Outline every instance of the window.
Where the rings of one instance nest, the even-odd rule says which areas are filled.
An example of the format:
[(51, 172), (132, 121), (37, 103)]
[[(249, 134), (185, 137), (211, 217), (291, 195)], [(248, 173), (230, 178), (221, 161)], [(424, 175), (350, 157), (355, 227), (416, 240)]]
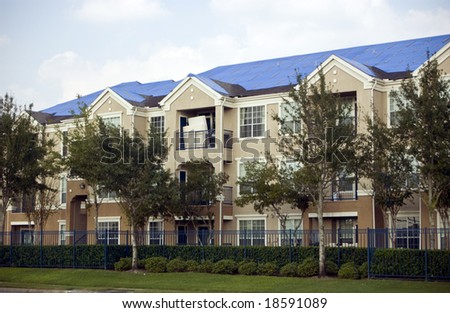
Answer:
[(256, 106), (252, 107), (240, 108), (240, 138), (257, 137), (261, 137), (264, 135), (265, 127), (265, 117), (264, 106)]
[(149, 222), (149, 244), (152, 245), (162, 245), (163, 243), (162, 222), (158, 221), (151, 221), (153, 222)]
[(356, 222), (356, 218), (342, 218), (338, 220), (338, 230), (337, 228), (338, 236), (338, 244), (341, 245), (350, 245), (354, 244), (356, 240), (355, 235), (356, 230), (355, 228)]
[(120, 120), (120, 116), (111, 116), (109, 117), (102, 117), (102, 119), (106, 126), (107, 125), (113, 126), (116, 127), (120, 127), (121, 125)]
[[(238, 177), (240, 178), (244, 178), (246, 175), (246, 163), (254, 161), (255, 160), (243, 160), (245, 161), (240, 161), (239, 166), (239, 170)], [(239, 193), (244, 192), (251, 192), (252, 190), (252, 184), (250, 183), (245, 183), (239, 184), (239, 190), (238, 188)]]
[(64, 175), (61, 179), (60, 184), (60, 195), (61, 205), (66, 205), (67, 197), (67, 179)]
[(65, 245), (66, 243), (66, 224), (65, 222), (61, 222), (59, 225), (59, 239), (58, 241), (59, 245)]
[(101, 198), (106, 201), (112, 201), (116, 199), (117, 195), (115, 191), (107, 191), (102, 189), (99, 194), (99, 198)]
[(98, 225), (99, 237), (99, 244), (115, 245), (119, 244), (119, 221), (99, 221)]
[(356, 104), (355, 106), (356, 101), (355, 97), (351, 96), (349, 97), (343, 97), (341, 98), (341, 102), (345, 111), (345, 116), (340, 120), (339, 124), (342, 125), (351, 125), (355, 126), (355, 110)]
[(68, 155), (68, 133), (67, 131), (63, 131), (62, 134), (62, 138), (61, 155), (63, 157), (67, 157)]
[(291, 131), (294, 133), (299, 133), (301, 129), (301, 124), (296, 121), (294, 121), (294, 117), (296, 116), (296, 111), (292, 103), (285, 103), (281, 105), (280, 116), (285, 122), (283, 126), (284, 130), (287, 132)]
[(420, 235), (419, 220), (419, 215), (409, 216), (397, 217), (397, 223), (396, 227), (397, 231), (396, 238), (396, 247), (400, 248), (419, 249), (419, 239)]
[(265, 246), (265, 221), (260, 219), (258, 220), (239, 220), (239, 244), (243, 246)]
[(389, 124), (391, 127), (395, 127), (398, 126), (399, 120), (399, 115), (398, 110), (399, 112), (399, 107), (394, 98), (395, 97), (390, 97), (389, 104)]
[(154, 130), (156, 134), (164, 134), (165, 128), (165, 120), (164, 116), (158, 116), (154, 117), (151, 117), (150, 120), (150, 127)]
[(297, 246), (301, 246), (302, 242), (303, 233), (302, 230), (302, 220), (299, 218), (293, 218), (291, 219), (287, 219), (285, 224), (286, 228), (286, 232), (283, 234), (282, 243), (285, 244)]

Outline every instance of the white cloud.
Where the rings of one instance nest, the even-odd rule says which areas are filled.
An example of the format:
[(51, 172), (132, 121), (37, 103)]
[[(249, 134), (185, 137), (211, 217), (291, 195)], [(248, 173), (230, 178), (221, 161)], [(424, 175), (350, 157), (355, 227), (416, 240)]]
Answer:
[(77, 15), (81, 18), (89, 21), (98, 22), (105, 22), (130, 21), (144, 19), (155, 19), (167, 15), (168, 12), (163, 7), (159, 0), (86, 0), (82, 5), (82, 7), (77, 11)]

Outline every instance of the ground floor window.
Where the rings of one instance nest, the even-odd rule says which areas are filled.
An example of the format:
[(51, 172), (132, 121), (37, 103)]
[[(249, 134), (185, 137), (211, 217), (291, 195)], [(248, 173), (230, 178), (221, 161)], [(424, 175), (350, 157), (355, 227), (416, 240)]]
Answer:
[(260, 219), (256, 220), (239, 220), (239, 244), (242, 246), (265, 246), (265, 221)]
[(152, 245), (162, 245), (163, 243), (162, 221), (152, 221), (150, 222), (149, 223), (149, 244)]
[(419, 215), (414, 215), (416, 216), (411, 216), (397, 217), (396, 234), (396, 247), (400, 248), (419, 249), (420, 245), (419, 246), (420, 240), (420, 230)]
[(299, 218), (294, 218), (286, 220), (286, 231), (282, 233), (282, 245), (286, 245), (301, 246), (303, 237), (302, 225), (302, 220)]
[(59, 226), (59, 245), (65, 245), (66, 243), (66, 224), (64, 223), (60, 223)]
[(338, 220), (337, 237), (339, 246), (340, 245), (352, 245), (356, 242), (357, 236), (356, 231), (357, 233), (356, 222), (356, 218), (350, 217), (348, 218), (341, 218)]
[(119, 221), (99, 221), (98, 225), (99, 235), (99, 243), (102, 244), (115, 245), (119, 244)]

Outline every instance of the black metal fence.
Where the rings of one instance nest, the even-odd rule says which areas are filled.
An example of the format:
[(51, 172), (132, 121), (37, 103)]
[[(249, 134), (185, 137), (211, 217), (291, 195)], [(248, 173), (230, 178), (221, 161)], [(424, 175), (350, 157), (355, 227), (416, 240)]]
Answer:
[[(324, 237), (325, 247), (334, 254), (339, 264), (345, 259), (349, 259), (348, 254), (357, 251), (358, 259), (355, 263), (368, 262), (368, 277), (396, 277), (450, 279), (450, 249), (449, 245), (450, 231), (446, 229), (364, 229), (353, 228), (350, 229), (325, 230)], [(61, 267), (109, 268), (121, 257), (129, 256), (131, 252), (131, 233), (127, 231), (37, 231), (24, 230), (17, 232), (8, 232), (0, 233), (0, 266)], [(317, 247), (319, 243), (319, 235), (317, 230), (256, 231), (252, 230), (222, 231), (210, 231), (206, 228), (197, 230), (169, 231), (143, 231), (138, 233), (137, 241), (141, 248), (149, 247), (151, 251), (166, 251), (172, 248), (194, 247), (204, 257), (209, 247), (228, 247), (232, 256), (239, 251), (245, 258), (251, 255), (255, 248), (270, 247), (281, 253), (290, 252), (285, 256), (286, 262), (299, 261), (291, 256), (295, 254), (301, 255), (301, 248)]]

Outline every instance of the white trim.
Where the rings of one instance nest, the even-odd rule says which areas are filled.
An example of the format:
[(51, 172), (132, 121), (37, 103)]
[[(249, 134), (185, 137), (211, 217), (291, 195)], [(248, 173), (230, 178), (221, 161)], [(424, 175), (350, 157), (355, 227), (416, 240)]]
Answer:
[[(244, 140), (261, 139), (266, 138), (266, 134), (268, 126), (268, 122), (267, 105), (270, 104), (277, 104), (277, 102), (267, 102), (269, 103), (265, 103), (249, 104), (241, 105), (236, 109), (238, 109), (237, 116), (237, 124), (236, 122), (237, 127), (238, 141), (240, 142)], [(261, 107), (262, 105), (264, 112), (263, 110), (264, 125), (263, 136), (251, 137), (241, 137), (241, 109), (253, 107)]]
[(266, 219), (268, 215), (269, 214), (237, 214), (233, 216), (239, 220), (240, 219)]
[(102, 119), (107, 118), (112, 118), (119, 117), (119, 126), (117, 127), (122, 127), (123, 123), (123, 111), (114, 111), (116, 112), (112, 112), (100, 113), (96, 115)]
[[(358, 217), (358, 212), (354, 211), (349, 211), (347, 212), (329, 212), (323, 213), (323, 217), (325, 218), (336, 217)], [(318, 217), (317, 213), (309, 213), (308, 216), (308, 218), (316, 218)]]
[[(109, 101), (108, 97), (105, 97), (105, 96), (109, 94), (109, 96), (125, 109), (127, 110), (127, 112), (132, 111), (133, 106), (119, 95), (110, 88), (108, 87), (91, 103), (90, 108), (92, 108), (91, 114), (90, 118), (92, 118), (97, 110), (105, 104), (108, 99)], [(103, 101), (99, 101), (103, 98), (104, 96)]]
[(178, 84), (175, 88), (162, 99), (159, 103), (161, 107), (164, 111), (171, 111), (171, 104), (177, 99), (187, 90), (192, 86), (192, 85), (196, 87), (201, 91), (212, 98), (213, 100), (217, 100), (222, 98), (223, 96), (207, 85), (202, 82), (196, 77), (185, 77), (182, 82)]
[(32, 222), (30, 223), (27, 221), (11, 221), (11, 226), (27, 226), (31, 225), (34, 226), (34, 221), (30, 221)]
[(223, 220), (226, 220), (230, 221), (234, 220), (234, 216), (230, 215), (224, 215), (223, 218)]
[[(120, 216), (106, 216), (104, 217), (98, 217), (98, 222), (111, 222), (109, 221), (117, 222), (115, 221), (121, 222), (119, 221), (123, 218)], [(120, 228), (120, 224), (119, 223), (119, 228)]]
[(373, 85), (372, 83), (375, 78), (366, 73), (354, 66), (337, 56), (333, 54), (326, 59), (323, 63), (306, 77), (309, 82), (314, 83), (318, 81), (319, 77), (319, 70), (323, 70), (322, 71), (324, 75), (331, 70), (333, 66), (335, 66), (342, 70), (354, 78), (362, 82), (364, 89), (370, 89)]

